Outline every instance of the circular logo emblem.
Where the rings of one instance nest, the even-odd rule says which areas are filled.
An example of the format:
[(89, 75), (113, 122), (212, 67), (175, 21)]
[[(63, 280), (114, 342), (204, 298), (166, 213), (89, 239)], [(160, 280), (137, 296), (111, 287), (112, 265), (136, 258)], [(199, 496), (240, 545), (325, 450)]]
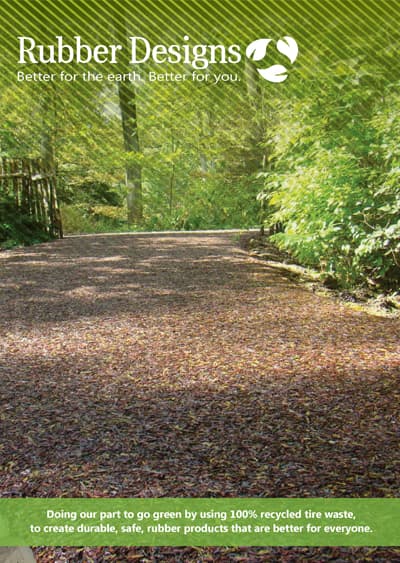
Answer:
[[(262, 60), (266, 56), (268, 44), (269, 45), (273, 39), (266, 38), (258, 39), (249, 44), (246, 49), (246, 56), (253, 61), (257, 62)], [(258, 72), (265, 80), (277, 83), (282, 82), (287, 79), (287, 68), (280, 64), (276, 64), (266, 68), (257, 68)], [(290, 63), (294, 63), (298, 55), (298, 46), (296, 40), (289, 36), (284, 36), (284, 38), (277, 41), (276, 46), (278, 51), (289, 59)]]

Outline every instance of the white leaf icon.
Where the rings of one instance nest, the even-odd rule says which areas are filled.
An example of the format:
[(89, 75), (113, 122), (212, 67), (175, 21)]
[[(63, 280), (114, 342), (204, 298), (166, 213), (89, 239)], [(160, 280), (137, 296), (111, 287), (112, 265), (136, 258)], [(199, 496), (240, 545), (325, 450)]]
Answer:
[(264, 58), (266, 54), (268, 44), (271, 42), (271, 39), (267, 39), (259, 39), (254, 41), (247, 46), (246, 51), (246, 56), (254, 61), (258, 61)]
[(277, 83), (282, 82), (287, 78), (288, 74), (281, 74), (287, 72), (287, 70), (284, 66), (280, 65), (274, 65), (266, 69), (257, 69), (261, 76), (268, 81)]
[(289, 36), (285, 36), (283, 40), (278, 40), (277, 47), (278, 51), (288, 57), (291, 63), (294, 63), (298, 55), (298, 47), (297, 43), (293, 38)]

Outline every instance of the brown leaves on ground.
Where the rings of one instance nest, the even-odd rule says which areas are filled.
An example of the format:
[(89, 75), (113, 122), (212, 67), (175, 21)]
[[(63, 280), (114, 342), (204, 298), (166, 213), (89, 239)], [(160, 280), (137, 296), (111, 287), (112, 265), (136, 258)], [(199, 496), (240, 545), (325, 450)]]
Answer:
[[(1, 326), (1, 490), (3, 496), (138, 497), (182, 496), (361, 497), (397, 496), (399, 488), (399, 319), (372, 317), (305, 290), (283, 272), (248, 256), (232, 242), (232, 234), (194, 234), (85, 236), (0, 254)], [(57, 550), (42, 549), (39, 561), (158, 561), (164, 558), (176, 561), (289, 561), (308, 560), (353, 560), (340, 557), (369, 558), (368, 550), (281, 548), (239, 550), (172, 548), (125, 549), (77, 550)], [(382, 561), (393, 555), (395, 550), (383, 550)], [(374, 550), (373, 560), (379, 560), (379, 550)]]

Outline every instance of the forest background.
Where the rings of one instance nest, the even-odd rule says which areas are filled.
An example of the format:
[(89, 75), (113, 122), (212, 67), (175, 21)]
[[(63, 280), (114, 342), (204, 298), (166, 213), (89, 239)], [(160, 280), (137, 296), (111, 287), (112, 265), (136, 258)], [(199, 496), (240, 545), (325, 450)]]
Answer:
[[(3, 1), (1, 11), (4, 24), (0, 52), (0, 151), (3, 158), (41, 157), (55, 167), (65, 233), (112, 232), (134, 230), (245, 228), (263, 225), (273, 233), (272, 240), (302, 262), (331, 274), (344, 286), (359, 284), (397, 287), (400, 271), (400, 68), (399, 3), (391, 0), (258, 2), (158, 1)], [(150, 61), (135, 69), (123, 55), (117, 64), (18, 64), (18, 36), (33, 36), (38, 44), (54, 44), (56, 35), (73, 44), (76, 34), (87, 44), (125, 44), (130, 36), (143, 36), (152, 44), (241, 45), (242, 50), (255, 39), (270, 38), (274, 41), (257, 63), (246, 57), (238, 64), (213, 64), (202, 70), (185, 63), (157, 65)], [(232, 79), (216, 84), (205, 81), (161, 82), (57, 81), (51, 83), (16, 81), (17, 72), (122, 72), (132, 71), (166, 73), (225, 73)], [(4, 246), (41, 240), (47, 235), (20, 213), (10, 195), (0, 186), (0, 243)], [(299, 57), (289, 69), (287, 81), (276, 84), (264, 80), (256, 69), (289, 62), (275, 47), (277, 39), (293, 36), (299, 45)]]

